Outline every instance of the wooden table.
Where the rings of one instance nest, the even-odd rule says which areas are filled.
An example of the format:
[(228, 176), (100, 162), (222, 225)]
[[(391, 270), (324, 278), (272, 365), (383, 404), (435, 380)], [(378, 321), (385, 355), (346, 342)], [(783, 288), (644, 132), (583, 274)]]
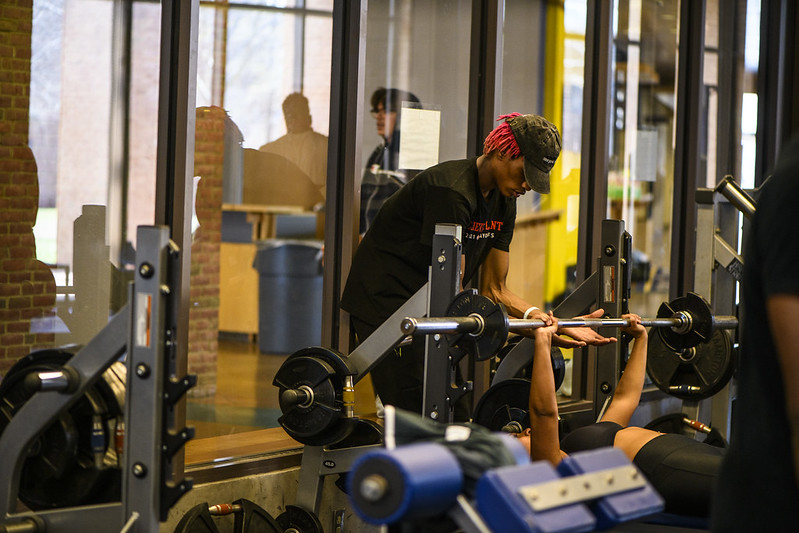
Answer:
[(292, 215), (305, 214), (313, 214), (313, 212), (307, 210), (301, 206), (290, 206), (255, 204), (226, 204), (222, 204), (223, 211), (229, 211), (242, 212), (246, 213), (246, 219), (248, 223), (252, 224), (252, 241), (255, 242), (275, 237), (275, 217), (279, 215), (294, 214)]

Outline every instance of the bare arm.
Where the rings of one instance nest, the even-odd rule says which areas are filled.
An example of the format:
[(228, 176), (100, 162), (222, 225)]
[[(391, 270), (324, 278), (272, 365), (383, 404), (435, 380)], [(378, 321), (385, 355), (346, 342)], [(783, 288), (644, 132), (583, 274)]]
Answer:
[(799, 386), (799, 330), (795, 326), (796, 317), (799, 316), (799, 296), (790, 294), (780, 294), (769, 297), (767, 301), (767, 312), (772, 335), (777, 349), (777, 358), (781, 368), (785, 395), (786, 410), (793, 454), (794, 475), (799, 484)]
[(628, 314), (622, 316), (633, 321), (631, 326), (621, 330), (633, 336), (634, 342), (627, 364), (613, 395), (611, 403), (600, 421), (610, 421), (615, 422), (626, 428), (634, 412), (638, 407), (645, 380), (646, 373), (648, 336), (646, 328), (640, 324), (640, 315)]
[(529, 402), (529, 410), (531, 434), (530, 441), (530, 453), (532, 461), (545, 460), (556, 466), (560, 461), (562, 456), (559, 445), (558, 422), (558, 410), (556, 392), (550, 354), (552, 337), (557, 329), (557, 319), (552, 317), (553, 323), (549, 326), (534, 329), (535, 352), (531, 375), (531, 384)]
[[(532, 306), (528, 302), (508, 289), (506, 282), (509, 269), (509, 253), (493, 248), (489, 253), (482, 265), (480, 284), (480, 293), (496, 302), (502, 303), (508, 309), (509, 317), (523, 318), (524, 313)], [(556, 336), (551, 340), (558, 346), (568, 348), (582, 347), (587, 344), (596, 345), (608, 344), (616, 341), (613, 337), (607, 338), (599, 335), (594, 329), (583, 327), (581, 328), (564, 328), (558, 332), (572, 338)], [(538, 308), (526, 318), (541, 320), (548, 324), (549, 315)], [(602, 316), (602, 310), (598, 310), (587, 316), (596, 318)], [(532, 332), (524, 332), (525, 336), (532, 337)]]
[[(507, 309), (510, 317), (522, 318), (524, 314), (532, 305), (510, 290), (506, 284), (507, 276), (509, 269), (509, 253), (492, 247), (481, 267), (480, 293), (496, 302), (501, 302)], [(536, 319), (548, 320), (548, 316), (545, 312), (538, 310), (535, 314)]]

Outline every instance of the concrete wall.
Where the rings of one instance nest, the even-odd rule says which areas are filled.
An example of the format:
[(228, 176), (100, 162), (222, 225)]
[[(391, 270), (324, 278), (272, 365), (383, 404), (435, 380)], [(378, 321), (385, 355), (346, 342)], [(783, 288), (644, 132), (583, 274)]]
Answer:
[[(161, 524), (160, 533), (172, 533), (184, 515), (196, 505), (204, 503), (211, 505), (222, 503), (230, 503), (241, 498), (245, 498), (260, 506), (275, 518), (286, 510), (286, 506), (295, 504), (298, 485), (299, 467), (218, 482), (195, 485), (171, 510), (167, 521)], [(342, 531), (349, 533), (374, 533), (381, 531), (379, 527), (366, 524), (353, 513), (347, 501), (346, 495), (335, 485), (335, 476), (327, 476), (325, 480), (320, 508), (317, 514), (325, 533), (334, 533), (334, 514), (336, 510), (344, 510)], [(234, 521), (233, 515), (214, 518), (214, 523), (222, 533), (232, 533)]]

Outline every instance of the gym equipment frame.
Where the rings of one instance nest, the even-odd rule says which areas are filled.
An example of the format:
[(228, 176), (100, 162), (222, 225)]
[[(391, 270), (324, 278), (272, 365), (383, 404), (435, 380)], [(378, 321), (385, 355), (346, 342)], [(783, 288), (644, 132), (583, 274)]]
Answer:
[[(357, 421), (353, 415), (346, 391), (366, 375), (386, 354), (406, 340), (407, 336), (399, 327), (406, 316), (442, 316), (460, 286), (461, 227), (456, 225), (437, 225), (433, 239), (432, 267), (429, 272), (429, 281), (346, 357), (329, 351), (310, 349), (332, 366), (333, 375), (328, 380), (339, 380), (345, 390), (340, 411), (334, 406), (326, 406), (323, 420), (332, 419), (330, 433), (338, 437), (328, 442), (318, 439), (319, 435), (310, 434), (310, 440), (297, 435), (290, 412), (303, 411), (298, 417), (313, 416), (315, 398), (311, 388), (296, 387), (286, 379), (282, 378), (280, 369), (273, 384), (280, 388), (282, 416), (279, 422), (292, 437), (304, 443), (300, 469), (296, 505), (312, 512), (318, 511), (324, 476), (349, 472), (354, 461), (364, 453), (380, 445), (376, 444), (332, 449), (328, 446), (344, 438)], [(452, 391), (449, 385), (455, 372), (455, 364), (449, 356), (447, 343), (442, 341), (442, 337), (430, 335), (426, 345), (423, 414), (444, 422), (452, 421), (454, 404), (461, 395), (471, 390), (471, 382), (466, 382), (458, 391)], [(344, 365), (349, 368), (346, 376), (341, 376)], [(291, 366), (294, 354), (285, 362)], [(300, 419), (296, 425), (304, 425)]]
[[(176, 322), (174, 300), (180, 252), (169, 238), (168, 227), (138, 227), (135, 281), (130, 289), (128, 302), (106, 326), (68, 361), (60, 375), (39, 375), (40, 388), (18, 411), (0, 436), (0, 448), (5, 453), (0, 465), (0, 528), (21, 533), (89, 531), (98, 532), (156, 532), (173, 504), (192, 487), (192, 481), (173, 471), (172, 458), (193, 435), (193, 428), (173, 429), (175, 404), (196, 381), (196, 376), (175, 377), (175, 355), (174, 346)], [(122, 502), (15, 513), (22, 468), (29, 449), (44, 431), (98, 379), (107, 368), (123, 356), (126, 360), (127, 376), (124, 419), (126, 428), (122, 458)]]

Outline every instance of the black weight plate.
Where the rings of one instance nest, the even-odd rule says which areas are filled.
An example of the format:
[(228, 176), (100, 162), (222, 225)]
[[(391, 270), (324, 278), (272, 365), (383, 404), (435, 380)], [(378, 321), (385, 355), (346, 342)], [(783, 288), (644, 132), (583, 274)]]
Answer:
[(244, 499), (239, 499), (233, 503), (241, 506), (241, 512), (235, 514), (234, 523), (234, 533), (283, 533), (284, 530), (274, 517), (261, 507), (251, 501)]
[[(346, 357), (335, 351), (320, 347), (311, 347), (300, 350), (289, 356), (276, 374), (272, 384), (279, 388), (279, 401), (283, 415), (277, 420), (291, 437), (303, 444), (318, 446), (333, 444), (343, 439), (355, 428), (358, 419), (344, 416), (344, 388), (346, 376), (356, 374), (351, 368)], [(285, 403), (283, 399), (283, 392), (288, 389), (296, 389), (303, 385), (313, 389), (314, 396), (312, 404), (307, 406)]]
[(324, 533), (321, 523), (315, 514), (298, 506), (292, 505), (287, 505), (286, 510), (277, 517), (278, 524), (283, 528), (282, 531), (292, 530), (298, 533)]
[(219, 533), (219, 530), (214, 522), (213, 517), (210, 513), (208, 503), (200, 503), (186, 512), (175, 528), (174, 533)]
[(339, 352), (331, 349), (317, 346), (312, 347), (304, 348), (293, 353), (289, 358), (307, 356), (311, 356), (323, 360), (332, 366), (339, 378), (343, 383), (343, 378), (348, 375), (358, 374), (350, 365), (347, 357)]
[[(340, 406), (336, 405), (337, 396), (341, 392), (336, 390), (335, 370), (326, 362), (314, 357), (298, 356), (287, 359), (277, 372), (273, 382), (280, 390), (279, 402), (283, 414), (278, 420), (281, 425), (292, 438), (304, 444), (308, 444), (331, 429), (342, 416)], [(296, 389), (302, 386), (306, 386), (313, 390), (313, 402), (308, 406), (293, 404), (286, 404), (283, 400), (283, 391), (287, 389)]]
[[(648, 423), (644, 428), (664, 433), (670, 433), (687, 435), (691, 436), (692, 432), (689, 425), (684, 422), (686, 416), (682, 413), (671, 413), (657, 418)], [(726, 440), (716, 428), (710, 428), (710, 432), (705, 434), (705, 439), (701, 442), (722, 448), (726, 448), (727, 444)]]
[(481, 334), (477, 335), (468, 333), (451, 335), (447, 336), (450, 346), (456, 346), (464, 351), (479, 361), (488, 359), (497, 354), (508, 338), (509, 324), (507, 313), (502, 305), (496, 303), (472, 290), (467, 290), (460, 293), (455, 297), (448, 308), (446, 315), (450, 317), (466, 317), (473, 314), (480, 315), (484, 321), (484, 328)]
[(493, 431), (499, 431), (510, 422), (514, 421), (519, 423), (523, 429), (528, 428), (530, 424), (528, 411), (530, 388), (530, 381), (522, 378), (510, 378), (491, 386), (481, 397), (475, 409), (473, 421)]
[(383, 427), (378, 423), (368, 419), (357, 419), (357, 423), (350, 434), (340, 441), (328, 447), (331, 449), (338, 449), (362, 446), (381, 444), (383, 435)]
[[(108, 429), (108, 420), (121, 415), (122, 408), (113, 389), (125, 386), (121, 384), (110, 385), (108, 381), (122, 379), (119, 372), (108, 371), (55, 421), (46, 428), (33, 443), (22, 467), (19, 488), (19, 498), (25, 505), (34, 510), (68, 507), (119, 501), (121, 494), (121, 470), (115, 466), (99, 470), (95, 467), (91, 444), (92, 421), (95, 414), (102, 417), (105, 442), (112, 446), (113, 438)], [(0, 434), (5, 430), (12, 418), (33, 394), (24, 384), (25, 376), (35, 372), (60, 370), (78, 350), (77, 346), (60, 349), (50, 349), (33, 352), (20, 360), (9, 370), (0, 384)]]
[(555, 391), (559, 390), (565, 378), (566, 368), (566, 362), (560, 349), (556, 346), (552, 346), (551, 351), (551, 362), (553, 370), (553, 374), (555, 385)]
[[(566, 362), (560, 349), (556, 346), (552, 346), (550, 355), (556, 392), (560, 388), (565, 378), (566, 370)], [(517, 373), (514, 377), (530, 379), (531, 375), (533, 354), (531, 355), (529, 363)], [(500, 360), (500, 364), (506, 355), (515, 348), (518, 342), (513, 343), (509, 343), (501, 349), (497, 356)]]
[(680, 333), (669, 327), (657, 327), (657, 332), (665, 345), (673, 351), (680, 352), (703, 343), (709, 342), (713, 334), (713, 315), (709, 303), (703, 298), (697, 294), (689, 292), (686, 296), (676, 298), (668, 303), (662, 303), (657, 314), (657, 318), (670, 318), (679, 312), (687, 313), (691, 318), (690, 330), (685, 333)]
[(681, 353), (675, 352), (668, 347), (659, 335), (649, 336), (647, 371), (654, 384), (663, 392), (684, 400), (699, 400), (711, 397), (722, 389), (731, 378), (734, 370), (734, 360), (730, 335), (724, 330), (716, 330), (707, 343), (702, 343)]

